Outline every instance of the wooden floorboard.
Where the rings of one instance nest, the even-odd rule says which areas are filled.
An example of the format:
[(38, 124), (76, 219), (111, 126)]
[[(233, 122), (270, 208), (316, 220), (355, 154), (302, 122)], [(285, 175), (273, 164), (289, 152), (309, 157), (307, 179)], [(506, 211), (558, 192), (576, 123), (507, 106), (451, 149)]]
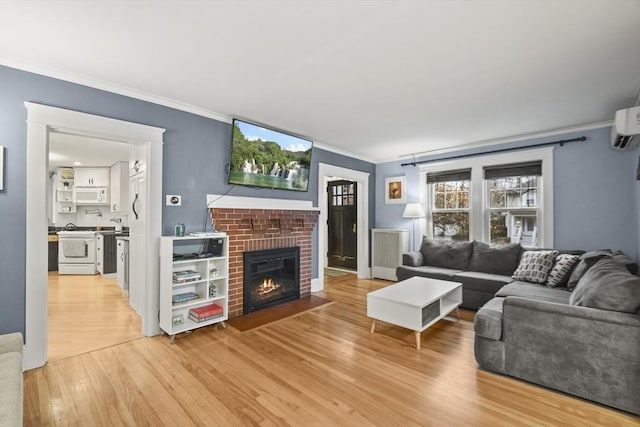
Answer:
[(463, 312), (462, 319), (438, 322), (422, 334), (422, 350), (415, 350), (413, 332), (380, 321), (375, 334), (369, 334), (370, 320), (366, 316), (366, 293), (392, 283), (379, 280), (358, 280), (351, 275), (326, 279), (326, 290), (317, 295), (336, 301), (299, 315), (244, 332), (231, 328), (204, 327), (186, 335), (179, 335), (172, 346), (166, 336), (140, 339), (52, 362), (45, 367), (25, 372), (25, 426), (233, 426), (244, 425), (277, 426), (557, 426), (612, 426), (639, 425), (640, 419), (631, 415), (521, 381), (479, 370), (473, 356), (473, 312)]
[(311, 295), (296, 300), (287, 302), (276, 306), (267, 308), (234, 318), (230, 319), (227, 324), (241, 331), (245, 331), (266, 325), (273, 322), (294, 316), (331, 302), (330, 300), (315, 295)]
[(128, 297), (118, 286), (115, 278), (107, 278), (102, 275), (60, 275), (56, 272), (49, 272), (48, 277), (48, 360), (53, 361), (111, 346), (142, 337), (141, 328), (141, 319), (129, 305)]

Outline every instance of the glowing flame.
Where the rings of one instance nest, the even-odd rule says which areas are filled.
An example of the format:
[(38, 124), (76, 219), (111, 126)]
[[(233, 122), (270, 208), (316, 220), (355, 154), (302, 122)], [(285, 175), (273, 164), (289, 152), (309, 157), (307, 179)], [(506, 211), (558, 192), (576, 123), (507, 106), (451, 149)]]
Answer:
[(264, 279), (263, 283), (258, 286), (257, 290), (260, 295), (264, 295), (272, 292), (280, 287), (280, 285), (276, 283), (270, 278), (265, 278), (267, 279)]

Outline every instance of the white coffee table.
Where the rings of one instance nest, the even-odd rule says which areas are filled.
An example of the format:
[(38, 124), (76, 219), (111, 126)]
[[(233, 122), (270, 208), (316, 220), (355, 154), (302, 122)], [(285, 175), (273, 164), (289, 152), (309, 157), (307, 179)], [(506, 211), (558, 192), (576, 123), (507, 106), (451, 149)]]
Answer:
[(459, 318), (458, 306), (462, 303), (462, 283), (419, 277), (413, 277), (367, 294), (367, 316), (373, 319), (371, 327), (371, 333), (375, 332), (376, 321), (379, 320), (415, 331), (416, 348), (420, 351), (421, 332), (429, 327), (455, 310)]

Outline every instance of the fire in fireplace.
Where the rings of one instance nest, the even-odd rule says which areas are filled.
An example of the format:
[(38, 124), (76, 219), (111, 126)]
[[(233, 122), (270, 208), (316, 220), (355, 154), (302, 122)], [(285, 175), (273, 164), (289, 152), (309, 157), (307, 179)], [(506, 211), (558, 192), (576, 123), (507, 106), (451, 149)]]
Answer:
[(244, 273), (243, 288), (244, 294), (243, 303), (243, 312), (246, 314), (264, 308), (276, 305), (288, 301), (300, 298), (300, 247), (289, 247), (256, 251), (244, 252)]

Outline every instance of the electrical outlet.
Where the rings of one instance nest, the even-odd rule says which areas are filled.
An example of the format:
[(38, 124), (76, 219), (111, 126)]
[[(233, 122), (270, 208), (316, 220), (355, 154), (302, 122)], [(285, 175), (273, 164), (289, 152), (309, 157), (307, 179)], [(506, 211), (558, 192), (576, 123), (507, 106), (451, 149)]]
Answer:
[(169, 206), (181, 206), (181, 204), (182, 200), (181, 195), (167, 195), (166, 198), (166, 205)]

